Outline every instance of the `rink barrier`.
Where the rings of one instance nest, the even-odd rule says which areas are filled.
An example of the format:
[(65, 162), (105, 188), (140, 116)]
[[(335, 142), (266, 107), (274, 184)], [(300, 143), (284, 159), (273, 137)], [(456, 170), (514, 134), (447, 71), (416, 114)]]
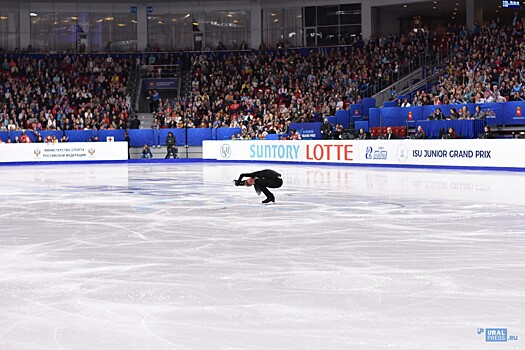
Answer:
[(4, 143), (0, 144), (0, 163), (36, 163), (43, 162), (47, 163), (66, 162), (68, 163), (73, 161), (82, 162), (105, 161), (123, 161), (128, 159), (128, 146), (126, 142), (73, 142), (69, 143), (31, 143), (9, 144)]
[(203, 141), (203, 160), (232, 161), (278, 162), (294, 163), (384, 166), (414, 168), (436, 168), (494, 170), (525, 170), (525, 155), (520, 150), (523, 146), (523, 141), (519, 139), (502, 140), (471, 139), (473, 140), (365, 140), (343, 141), (330, 140), (296, 141)]

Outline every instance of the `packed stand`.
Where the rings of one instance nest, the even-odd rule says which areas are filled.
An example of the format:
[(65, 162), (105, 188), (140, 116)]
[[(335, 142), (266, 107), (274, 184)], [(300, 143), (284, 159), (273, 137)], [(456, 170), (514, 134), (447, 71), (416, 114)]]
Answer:
[(151, 100), (156, 101), (152, 107), (156, 115), (154, 127), (238, 127), (243, 129), (238, 138), (244, 139), (264, 139), (267, 133), (290, 134), (289, 123), (320, 121), (326, 116), (335, 115), (335, 110), (348, 108), (348, 104), (361, 103), (363, 96), (368, 97), (382, 86), (387, 86), (399, 78), (402, 71), (415, 68), (419, 63), (422, 55), (432, 56), (432, 48), (427, 38), (423, 35), (412, 33), (407, 36), (382, 37), (365, 42), (357, 39), (351, 46), (330, 50), (312, 50), (306, 57), (293, 50), (277, 51), (255, 51), (230, 54), (226, 57), (202, 54), (191, 56), (192, 81), (191, 86), (191, 98), (178, 100), (164, 100), (151, 96)]
[[(501, 102), (525, 100), (522, 86), (525, 63), (525, 45), (524, 20), (516, 16), (511, 24), (504, 24), (495, 19), (488, 25), (480, 26), (477, 22), (472, 32), (468, 32), (464, 26), (450, 25), (442, 37), (446, 43), (440, 43), (441, 47), (451, 52), (450, 59), (443, 73), (439, 78), (439, 82), (431, 87), (430, 91), (417, 91), (411, 103), (398, 100), (398, 106), (411, 106), (453, 104)], [(461, 114), (457, 117), (464, 118)]]
[(85, 130), (126, 129), (131, 108), (131, 98), (126, 92), (126, 82), (129, 75), (130, 61), (116, 56), (97, 57), (74, 55), (67, 55), (60, 57), (48, 55), (40, 58), (28, 55), (11, 56), (3, 55), (0, 71), (0, 131), (35, 130)]

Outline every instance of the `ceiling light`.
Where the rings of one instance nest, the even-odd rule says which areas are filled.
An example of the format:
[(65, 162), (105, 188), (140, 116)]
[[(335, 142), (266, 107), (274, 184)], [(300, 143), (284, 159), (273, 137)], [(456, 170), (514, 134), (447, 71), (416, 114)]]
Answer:
[(158, 24), (162, 24), (160, 25), (165, 24), (161, 21), (158, 21)]
[(106, 17), (105, 20), (107, 21), (111, 21), (115, 19), (112, 17)]
[(229, 18), (233, 17), (233, 14), (229, 13), (228, 12), (227, 17), (231, 17)]
[(438, 8), (435, 6), (433, 6), (434, 11), (436, 9)]
[(175, 22), (178, 20), (175, 18), (173, 18), (172, 21)]
[(273, 21), (274, 23), (279, 21), (279, 19), (276, 19)]
[(277, 16), (277, 14), (276, 13), (272, 13), (269, 15), (273, 16)]
[(100, 19), (95, 22), (100, 23), (104, 21), (104, 19)]
[(136, 24), (138, 22), (135, 20), (131, 20), (132, 23)]
[(190, 17), (190, 14), (189, 13), (183, 17), (185, 19)]
[(38, 16), (37, 13), (31, 12), (30, 15), (31, 17), (35, 17)]
[(120, 23), (117, 24), (118, 27), (122, 27), (126, 26), (126, 24)]
[(405, 4), (405, 5), (402, 6), (405, 8), (407, 8), (409, 6)]
[(198, 26), (200, 24), (198, 22), (194, 22), (192, 23), (194, 26)]
[(454, 11), (458, 11), (458, 9), (456, 8), (454, 8)]
[(453, 16), (454, 17), (450, 17), (453, 19), (457, 18)]
[(78, 20), (78, 17), (72, 16), (74, 17), (71, 17), (72, 20)]
[(0, 20), (6, 20), (9, 18), (6, 16), (0, 16)]

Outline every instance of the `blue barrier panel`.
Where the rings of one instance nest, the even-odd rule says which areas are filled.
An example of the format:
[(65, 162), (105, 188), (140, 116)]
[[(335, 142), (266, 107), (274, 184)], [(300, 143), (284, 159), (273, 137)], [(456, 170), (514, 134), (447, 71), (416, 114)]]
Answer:
[(94, 136), (93, 131), (91, 130), (72, 130), (70, 131), (64, 131), (65, 134), (69, 141), (70, 142), (84, 142), (88, 141), (88, 139)]
[(369, 130), (369, 125), (368, 121), (356, 121), (355, 124), (355, 130), (360, 130), (361, 128), (366, 132), (370, 131)]
[(188, 145), (191, 146), (202, 146), (202, 141), (205, 140), (211, 140), (212, 130), (211, 128), (198, 128), (196, 129), (188, 129)]
[(354, 117), (359, 116), (363, 116), (363, 104), (351, 104), (350, 106), (349, 115)]
[[(242, 133), (242, 129), (240, 128), (217, 128), (216, 131), (216, 140), (224, 140), (231, 139), (232, 135), (237, 135)], [(213, 135), (212, 138), (213, 140)]]
[(109, 137), (113, 137), (115, 142), (116, 141), (125, 141), (125, 130), (118, 129), (116, 130), (103, 130), (95, 131), (94, 134), (98, 136), (100, 142), (101, 141), (106, 141), (108, 136)]
[(415, 121), (425, 119), (427, 119), (423, 117), (423, 108), (421, 107), (407, 107), (403, 108), (399, 108), (398, 111), (398, 116), (400, 121), (404, 120), (407, 121)]
[(453, 127), (458, 137), (468, 138), (470, 139), (477, 138), (479, 134), (483, 132), (484, 126), (484, 120), (442, 120), (440, 121), (419, 121), (415, 123), (417, 127), (421, 125), (425, 132), (429, 138), (437, 138), (439, 134), (439, 130), (442, 128), (447, 132), (448, 128)]
[(318, 122), (313, 122), (315, 123), (291, 123), (290, 125), (290, 129), (296, 129), (300, 134), (302, 139), (321, 139), (321, 134), (320, 132), (322, 123)]
[(525, 124), (525, 102), (518, 101), (520, 102), (512, 102), (504, 103), (503, 110), (503, 118), (504, 116), (503, 124), (510, 125), (514, 125)]
[(374, 116), (374, 118), (370, 117), (370, 127), (389, 126), (404, 126), (406, 123), (406, 118), (399, 117), (400, 108), (396, 107), (384, 107), (380, 109), (380, 116)]
[(329, 123), (331, 123), (335, 128), (335, 126), (337, 123), (337, 117), (333, 116), (327, 116), (324, 118), (328, 119)]
[(369, 109), (377, 107), (376, 106), (376, 99), (374, 98), (364, 98), (363, 101), (363, 115), (365, 116), (369, 116)]
[(480, 104), (481, 110), (485, 113), (486, 121), (486, 125), (501, 125), (505, 124), (504, 107), (508, 103), (484, 103)]
[(130, 129), (128, 131), (130, 139), (130, 145), (133, 147), (141, 147), (146, 144), (151, 147), (154, 144), (153, 140), (154, 134), (154, 129)]
[(278, 134), (269, 134), (266, 136), (266, 140), (279, 140), (280, 138)]
[[(345, 128), (349, 128), (350, 124), (350, 116), (349, 111), (343, 110), (345, 111), (337, 111), (336, 114), (336, 124), (340, 124), (341, 125)], [(342, 113), (345, 112), (347, 113)]]
[(12, 141), (14, 141), (16, 135), (20, 140), (21, 135), (21, 131), (9, 131), (11, 132), (3, 131), (5, 132), (0, 132), (0, 138), (5, 142), (9, 139)]
[(383, 103), (383, 107), (396, 107), (398, 106), (397, 101), (387, 101)]

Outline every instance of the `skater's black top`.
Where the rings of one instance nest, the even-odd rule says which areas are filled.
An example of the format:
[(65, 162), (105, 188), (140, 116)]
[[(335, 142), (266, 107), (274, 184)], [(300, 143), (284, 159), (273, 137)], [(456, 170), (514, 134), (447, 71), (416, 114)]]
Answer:
[(281, 174), (280, 174), (275, 171), (270, 169), (266, 169), (266, 170), (257, 171), (252, 173), (244, 173), (240, 175), (238, 180), (239, 182), (245, 177), (261, 179), (277, 180), (277, 179), (281, 178)]

